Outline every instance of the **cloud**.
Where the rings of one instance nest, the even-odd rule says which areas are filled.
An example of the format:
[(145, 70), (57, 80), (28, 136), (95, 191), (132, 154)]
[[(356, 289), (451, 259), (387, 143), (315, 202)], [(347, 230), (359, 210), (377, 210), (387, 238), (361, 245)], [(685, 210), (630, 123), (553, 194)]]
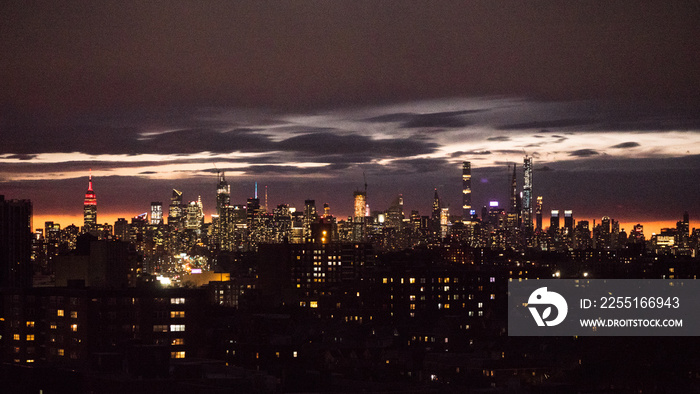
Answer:
[(510, 137), (504, 136), (498, 136), (494, 137), (490, 137), (486, 139), (489, 141), (510, 141), (511, 139)]
[(581, 150), (577, 150), (569, 152), (570, 157), (571, 156), (580, 157), (587, 157), (596, 155), (600, 154), (598, 152), (592, 149), (579, 149)]
[(543, 133), (549, 132), (548, 128), (566, 128), (576, 126), (585, 126), (591, 124), (591, 119), (558, 119), (554, 120), (549, 120), (525, 122), (502, 125), (497, 127), (499, 130), (512, 130), (535, 129), (543, 129), (539, 131)]
[(490, 155), (492, 152), (488, 150), (472, 150), (470, 151), (459, 151), (453, 152), (450, 156), (451, 158), (455, 158), (465, 156), (477, 156)]
[(610, 148), (630, 148), (639, 147), (640, 145), (639, 143), (635, 142), (625, 142), (613, 146)]
[(377, 123), (401, 123), (400, 127), (405, 129), (418, 128), (460, 128), (469, 126), (474, 123), (467, 120), (462, 116), (466, 115), (480, 113), (488, 110), (461, 110), (459, 111), (448, 111), (423, 114), (409, 113), (397, 113), (387, 114), (365, 119), (366, 122)]

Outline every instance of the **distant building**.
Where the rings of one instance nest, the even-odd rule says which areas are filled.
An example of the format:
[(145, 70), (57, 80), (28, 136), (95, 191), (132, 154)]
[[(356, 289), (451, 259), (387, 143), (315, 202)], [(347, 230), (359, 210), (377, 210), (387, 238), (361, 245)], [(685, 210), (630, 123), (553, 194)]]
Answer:
[[(533, 183), (532, 174), (533, 174), (532, 161), (532, 157), (525, 157), (524, 162), (524, 180), (522, 198), (522, 225), (528, 235), (532, 230), (533, 225), (532, 220), (533, 211), (532, 190)], [(541, 197), (538, 197), (538, 202), (541, 210)], [(539, 226), (541, 229), (541, 220)]]
[(88, 231), (97, 225), (97, 204), (95, 192), (93, 191), (92, 176), (91, 174), (89, 177), (89, 186), (84, 199), (84, 225)]
[(171, 202), (169, 208), (168, 220), (168, 224), (172, 226), (177, 230), (182, 229), (183, 216), (182, 197), (182, 192), (175, 189), (172, 190)]
[(469, 161), (464, 161), (462, 169), (463, 202), (462, 209), (462, 222), (466, 225), (472, 224), (471, 223), (471, 165)]
[(163, 223), (163, 219), (162, 202), (151, 202), (151, 206), (150, 223), (152, 225), (158, 225)]

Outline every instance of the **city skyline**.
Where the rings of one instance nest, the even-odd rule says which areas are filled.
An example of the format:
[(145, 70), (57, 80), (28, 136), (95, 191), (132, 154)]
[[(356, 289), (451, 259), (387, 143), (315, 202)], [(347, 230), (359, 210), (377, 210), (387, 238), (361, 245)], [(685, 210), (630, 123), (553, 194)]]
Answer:
[(607, 215), (628, 223), (673, 222), (686, 210), (691, 218), (700, 217), (700, 193), (692, 182), (700, 176), (700, 138), (698, 44), (697, 4), (635, 6), (602, 2), (579, 4), (545, 3), (538, 7), (508, 2), (469, 4), (448, 1), (428, 6), (388, 2), (381, 4), (342, 2), (327, 4), (300, 2), (277, 7), (249, 2), (215, 2), (204, 8), (174, 1), (171, 6), (103, 4), (87, 7), (9, 3), (2, 6), (4, 17), (0, 82), (7, 93), (0, 98), (0, 192), (11, 198), (31, 198), (37, 217), (78, 217), (88, 168), (99, 181), (100, 217), (130, 217), (147, 211), (149, 202), (165, 200), (172, 188), (181, 189), (189, 201), (201, 194), (208, 214), (214, 205), (211, 185), (216, 169), (227, 172), (232, 185), (232, 199), (242, 202), (252, 194), (253, 182), (269, 186), (271, 204), (288, 202), (299, 207), (307, 197), (328, 203), (339, 217), (350, 215), (353, 193), (368, 179), (368, 200), (373, 209), (384, 209), (401, 192), (409, 209), (428, 210), (435, 186), (454, 214), (461, 207), (460, 162), (472, 162), (475, 209), (490, 200), (508, 201), (508, 163), (521, 165), (524, 154), (533, 157), (533, 198), (543, 195), (545, 209), (573, 209), (577, 216), (592, 220)]

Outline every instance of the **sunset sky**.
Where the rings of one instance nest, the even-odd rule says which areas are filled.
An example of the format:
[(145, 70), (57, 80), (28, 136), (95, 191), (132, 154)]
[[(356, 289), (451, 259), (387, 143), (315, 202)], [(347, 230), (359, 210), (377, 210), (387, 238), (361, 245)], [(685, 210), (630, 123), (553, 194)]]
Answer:
[(44, 2), (4, 1), (0, 8), (0, 192), (7, 198), (28, 198), (34, 202), (35, 227), (53, 217), (64, 225), (82, 222), (82, 202), (91, 168), (98, 200), (98, 222), (145, 213), (153, 200), (168, 204), (172, 187), (184, 192), (185, 201), (202, 197), (207, 215), (215, 210), (216, 169), (223, 170), (232, 186), (232, 203), (244, 203), (258, 181), (261, 198), (267, 184), (270, 207), (284, 202), (300, 208), (306, 198), (329, 203), (335, 216), (351, 215), (353, 190), (363, 187), (365, 172), (371, 210), (385, 210), (396, 195), (403, 193), (407, 212), (414, 208), (428, 215), (434, 187), (454, 213), (461, 214), (461, 161), (472, 161), (474, 206), (478, 209), (492, 199), (507, 204), (510, 174), (506, 165), (517, 162), (520, 188), (524, 154), (534, 157), (534, 196), (544, 196), (545, 209), (573, 209), (576, 219), (600, 220), (604, 214), (626, 223), (641, 222), (657, 232), (661, 222), (675, 223), (688, 210), (693, 228), (700, 217), (700, 2), (425, 1), (163, 2)]

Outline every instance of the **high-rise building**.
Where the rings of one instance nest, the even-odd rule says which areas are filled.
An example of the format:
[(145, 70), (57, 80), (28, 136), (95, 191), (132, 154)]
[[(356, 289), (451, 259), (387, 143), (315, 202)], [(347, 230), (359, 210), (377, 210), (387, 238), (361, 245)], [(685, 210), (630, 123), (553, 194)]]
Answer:
[(89, 177), (89, 186), (87, 192), (85, 193), (84, 206), (84, 225), (88, 231), (97, 224), (97, 204), (95, 192), (93, 191), (92, 176), (91, 174)]
[(185, 228), (188, 230), (197, 230), (201, 229), (204, 223), (203, 205), (201, 200), (201, 196), (199, 196), (197, 201), (192, 201), (188, 203), (186, 210), (186, 217)]
[(32, 286), (32, 264), (31, 260), (32, 246), (32, 204), (30, 200), (5, 200), (4, 195), (0, 195), (0, 287), (28, 288)]
[(471, 224), (471, 164), (467, 161), (463, 161), (462, 173), (463, 191), (462, 220), (465, 225)]
[(404, 218), (405, 218), (403, 207), (404, 203), (402, 195), (398, 195), (389, 208), (387, 212), (386, 225), (388, 227), (399, 229), (402, 228)]
[(536, 202), (535, 210), (536, 218), (536, 229), (541, 231), (542, 229), (542, 216), (543, 202), (543, 198), (542, 196), (538, 196)]
[(573, 211), (571, 210), (565, 210), (564, 213), (564, 227), (569, 235), (573, 232), (573, 231), (575, 223), (574, 224)]
[(354, 222), (363, 221), (365, 216), (366, 210), (366, 191), (354, 191)]
[[(522, 198), (522, 218), (523, 228), (525, 229), (526, 233), (532, 231), (532, 215), (533, 211), (532, 202), (532, 158), (526, 156), (524, 160), (524, 178)], [(542, 204), (539, 196), (538, 198), (538, 204)], [(541, 226), (541, 219), (540, 221), (540, 228)]]
[(305, 238), (311, 237), (311, 224), (317, 221), (318, 217), (316, 209), (315, 200), (308, 199), (305, 200), (304, 217), (304, 234)]
[(153, 225), (159, 225), (163, 223), (163, 219), (162, 202), (151, 202), (151, 207), (150, 224)]
[(559, 230), (560, 225), (559, 214), (559, 210), (551, 210), (550, 225), (550, 232), (554, 232)]
[(434, 196), (432, 208), (432, 213), (431, 217), (432, 223), (432, 231), (435, 236), (440, 236), (441, 230), (441, 217), (442, 213), (441, 208), (441, 203), (436, 187), (434, 190)]
[(681, 248), (685, 248), (689, 247), (689, 239), (690, 241), (689, 234), (690, 229), (689, 220), (689, 215), (687, 211), (685, 211), (682, 220), (677, 222), (676, 226), (677, 234), (677, 240), (675, 240), (676, 245)]
[(168, 224), (173, 226), (177, 229), (182, 229), (183, 214), (182, 199), (182, 192), (175, 189), (172, 190), (171, 202), (169, 207)]
[(511, 181), (510, 200), (510, 208), (509, 213), (519, 213), (518, 204), (517, 182), (516, 173), (516, 166), (514, 163), (513, 168)]
[(217, 203), (216, 208), (216, 213), (220, 218), (224, 208), (230, 205), (230, 186), (225, 179), (225, 173), (221, 172), (218, 176), (217, 193), (216, 199)]

